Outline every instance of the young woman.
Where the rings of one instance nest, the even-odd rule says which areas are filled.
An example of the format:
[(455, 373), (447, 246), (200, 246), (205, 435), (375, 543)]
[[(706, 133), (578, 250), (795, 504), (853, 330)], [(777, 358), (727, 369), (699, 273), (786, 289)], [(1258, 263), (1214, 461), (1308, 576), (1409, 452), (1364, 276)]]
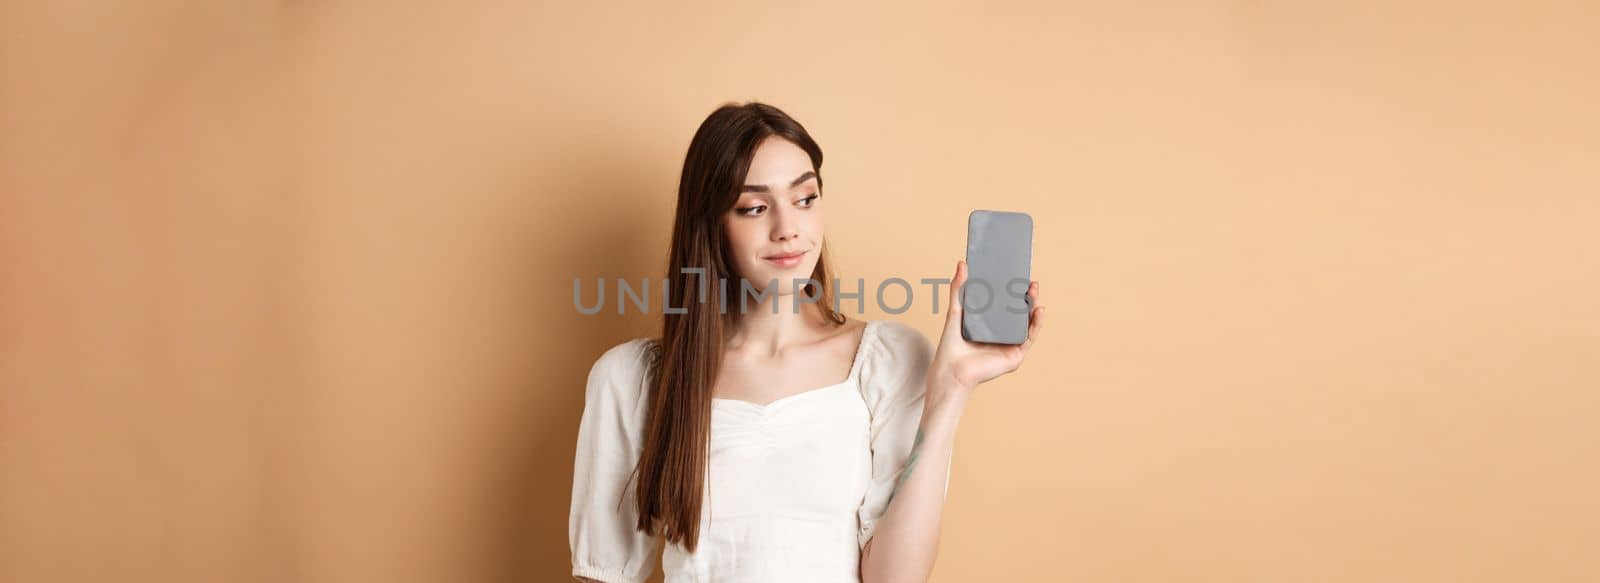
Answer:
[(578, 439), (569, 529), (574, 577), (587, 581), (638, 582), (652, 575), (654, 554), (666, 542), (661, 562), (666, 582), (844, 582), (925, 581), (934, 564), (956, 428), (976, 385), (1017, 369), (1042, 326), (1038, 282), (1031, 282), (1029, 339), (1019, 347), (971, 343), (962, 339), (957, 291), (966, 278), (965, 262), (958, 262), (948, 295), (946, 322), (936, 350), (916, 329), (892, 321), (854, 321), (835, 310), (824, 246), (822, 151), (800, 124), (769, 104), (721, 106), (705, 120), (692, 139), (682, 171), (668, 265), (673, 310), (665, 312), (661, 339), (637, 338), (608, 349), (590, 371)]

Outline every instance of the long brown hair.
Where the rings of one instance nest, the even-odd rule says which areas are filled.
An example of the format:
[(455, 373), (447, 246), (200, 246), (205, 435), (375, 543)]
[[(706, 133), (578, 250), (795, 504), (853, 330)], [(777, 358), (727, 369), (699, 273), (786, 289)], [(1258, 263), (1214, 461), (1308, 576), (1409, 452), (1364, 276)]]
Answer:
[[(739, 322), (742, 303), (740, 279), (734, 260), (725, 252), (727, 241), (721, 220), (735, 205), (755, 151), (765, 139), (775, 136), (796, 144), (810, 156), (821, 192), (822, 151), (803, 126), (779, 109), (761, 102), (727, 104), (715, 110), (702, 122), (689, 145), (680, 181), (668, 263), (667, 288), (675, 310), (664, 310), (662, 336), (650, 346), (649, 403), (642, 449), (635, 471), (639, 479), (635, 495), (639, 520), (636, 528), (680, 544), (691, 553), (697, 546), (708, 462), (712, 393), (722, 361), (725, 337)], [(825, 243), (810, 277), (820, 285), (805, 285), (806, 298), (815, 297), (818, 310), (837, 326), (846, 320), (832, 306), (831, 278)], [(695, 272), (684, 273), (685, 268), (704, 269), (704, 280)], [(707, 301), (699, 301), (703, 281)]]

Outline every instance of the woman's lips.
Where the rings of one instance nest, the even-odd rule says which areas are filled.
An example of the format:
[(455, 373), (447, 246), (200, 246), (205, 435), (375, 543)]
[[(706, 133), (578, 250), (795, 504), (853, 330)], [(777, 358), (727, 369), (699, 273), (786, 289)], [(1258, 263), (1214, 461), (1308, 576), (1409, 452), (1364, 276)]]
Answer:
[(793, 267), (799, 264), (807, 252), (800, 252), (790, 255), (782, 255), (763, 258), (772, 263), (781, 267)]

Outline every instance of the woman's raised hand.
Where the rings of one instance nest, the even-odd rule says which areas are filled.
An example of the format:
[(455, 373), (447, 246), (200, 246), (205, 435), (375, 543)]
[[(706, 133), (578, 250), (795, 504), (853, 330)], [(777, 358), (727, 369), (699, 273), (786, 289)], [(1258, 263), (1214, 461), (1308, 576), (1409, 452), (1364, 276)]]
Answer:
[(1020, 346), (967, 341), (963, 336), (961, 328), (963, 308), (960, 295), (967, 278), (967, 266), (964, 260), (959, 262), (950, 289), (950, 301), (945, 325), (930, 368), (930, 385), (935, 381), (942, 385), (939, 390), (968, 392), (980, 384), (1018, 369), (1032, 345), (1037, 339), (1042, 328), (1043, 307), (1040, 303), (1040, 285), (1038, 281), (1031, 281), (1026, 294), (1031, 306), (1027, 337)]

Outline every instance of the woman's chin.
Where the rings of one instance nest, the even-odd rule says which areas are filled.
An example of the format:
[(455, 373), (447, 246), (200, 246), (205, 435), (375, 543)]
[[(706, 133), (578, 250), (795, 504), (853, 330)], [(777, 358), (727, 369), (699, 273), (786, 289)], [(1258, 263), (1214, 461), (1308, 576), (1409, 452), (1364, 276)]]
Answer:
[(749, 284), (758, 290), (769, 285), (775, 286), (772, 291), (780, 295), (789, 295), (795, 292), (795, 288), (807, 285), (809, 272), (811, 268), (806, 266), (798, 266), (791, 268), (777, 268), (768, 270), (754, 278), (748, 278)]

